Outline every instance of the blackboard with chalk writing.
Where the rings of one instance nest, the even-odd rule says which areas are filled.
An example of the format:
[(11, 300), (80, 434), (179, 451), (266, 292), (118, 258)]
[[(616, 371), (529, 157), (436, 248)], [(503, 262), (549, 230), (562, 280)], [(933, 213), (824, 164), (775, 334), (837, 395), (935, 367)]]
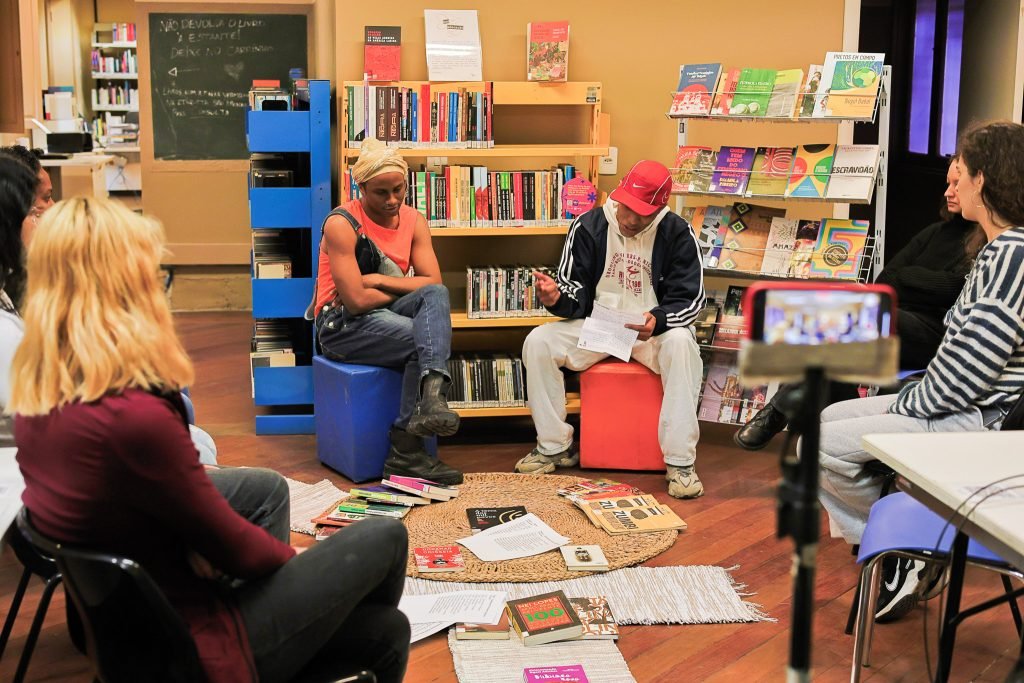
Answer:
[(154, 158), (171, 160), (248, 159), (244, 128), (249, 89), (254, 79), (279, 79), (283, 88), (289, 86), (289, 69), (307, 66), (307, 19), (305, 15), (273, 14), (154, 13), (149, 15), (150, 68), (152, 102)]

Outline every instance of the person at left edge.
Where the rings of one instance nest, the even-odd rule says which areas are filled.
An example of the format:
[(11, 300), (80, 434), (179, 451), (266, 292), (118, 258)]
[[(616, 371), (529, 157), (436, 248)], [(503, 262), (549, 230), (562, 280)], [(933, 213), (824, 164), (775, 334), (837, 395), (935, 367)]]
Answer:
[[(576, 348), (584, 318), (590, 315), (596, 302), (615, 309), (644, 315), (644, 325), (627, 326), (640, 332), (630, 357), (660, 375), (664, 391), (657, 435), (666, 465), (669, 496), (696, 499), (705, 491), (694, 469), (699, 432), (696, 407), (703, 367), (692, 324), (704, 304), (703, 274), (698, 243), (688, 223), (667, 208), (672, 183), (668, 169), (657, 161), (644, 160), (634, 164), (603, 206), (594, 208), (575, 219), (568, 232), (556, 278), (534, 272), (541, 303), (553, 314), (567, 319), (536, 327), (525, 339), (523, 354), (529, 390), (529, 405), (537, 435), (537, 446), (514, 466), (521, 473), (544, 474), (579, 463), (578, 447), (573, 442), (573, 427), (566, 422), (565, 387), (561, 366), (581, 372), (609, 355)], [(622, 402), (633, 400), (625, 393)]]
[[(422, 477), (446, 486), (463, 482), (461, 472), (430, 456), (424, 448), (423, 437), (453, 435), (459, 427), (459, 416), (448, 407), (446, 399), (451, 380), (446, 367), (451, 345), (451, 323), (448, 290), (441, 283), (441, 273), (424, 216), (405, 203), (408, 165), (398, 152), (373, 139), (363, 141), (358, 161), (351, 169), (362, 195), (331, 211), (324, 224), (319, 256), (315, 305), (318, 338), (325, 357), (342, 362), (404, 369), (400, 411), (389, 433), (391, 446), (383, 474)], [(357, 232), (343, 211), (349, 214), (383, 254), (381, 272), (362, 274), (356, 256)]]

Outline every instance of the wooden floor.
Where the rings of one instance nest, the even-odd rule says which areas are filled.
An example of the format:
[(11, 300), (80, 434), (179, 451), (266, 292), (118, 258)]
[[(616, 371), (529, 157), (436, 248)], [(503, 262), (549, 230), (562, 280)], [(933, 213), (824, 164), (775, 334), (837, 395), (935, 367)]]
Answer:
[[(734, 568), (733, 575), (777, 622), (736, 625), (714, 625), (623, 627), (619, 647), (640, 683), (679, 681), (782, 681), (789, 651), (791, 540), (776, 540), (774, 487), (780, 471), (775, 452), (748, 453), (732, 446), (730, 429), (711, 426), (703, 430), (697, 465), (708, 494), (694, 501), (677, 501), (668, 497), (660, 474), (606, 473), (652, 493), (671, 505), (690, 525), (673, 548), (650, 561), (650, 565), (707, 564)], [(326, 477), (344, 488), (350, 482), (317, 463), (313, 436), (257, 437), (254, 433), (246, 350), (252, 324), (246, 314), (199, 314), (178, 315), (179, 328), (198, 369), (193, 393), (198, 423), (215, 436), (222, 464), (267, 466), (295, 479), (314, 483)], [(813, 660), (815, 681), (848, 680), (853, 639), (842, 634), (858, 571), (846, 543), (825, 538), (821, 544), (816, 589)], [(974, 618), (961, 628), (952, 680), (1003, 681), (1016, 659), (1019, 645), (1008, 609), (997, 609)], [(442, 458), (465, 471), (507, 471), (530, 447), (529, 423), (465, 421), (461, 434), (441, 445)], [(873, 667), (867, 670), (866, 681), (927, 681), (921, 607), (914, 614), (894, 624), (877, 626), (875, 638)], [(72, 647), (64, 629), (63, 593), (59, 590), (50, 608), (29, 672), (29, 681), (90, 681), (87, 663)], [(443, 634), (413, 645), (406, 682), (417, 683), (457, 681)], [(11, 680), (37, 600), (41, 583), (34, 579), (0, 667), (0, 681)], [(7, 549), (0, 558), (0, 608), (5, 615), (22, 568)], [(998, 590), (997, 580), (976, 570), (968, 575), (967, 605)], [(928, 611), (929, 626), (935, 627), (935, 604)], [(295, 544), (307, 544), (310, 538), (293, 535)]]

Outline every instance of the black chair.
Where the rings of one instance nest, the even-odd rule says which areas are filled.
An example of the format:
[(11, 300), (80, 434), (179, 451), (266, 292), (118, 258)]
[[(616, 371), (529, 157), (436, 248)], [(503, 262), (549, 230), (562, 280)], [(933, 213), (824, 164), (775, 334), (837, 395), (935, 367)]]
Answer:
[(126, 558), (65, 545), (48, 538), (33, 528), (27, 510), (23, 508), (17, 518), (17, 528), (28, 544), (41, 556), (53, 558), (62, 576), (66, 591), (82, 620), (87, 655), (93, 663), (96, 677), (103, 683), (150, 681), (154, 683), (186, 683), (205, 680), (195, 645), (187, 626), (146, 572), (135, 562)]
[(62, 576), (53, 558), (41, 552), (26, 540), (17, 529), (11, 529), (7, 539), (16, 556), (24, 568), (12, 600), (0, 637), (0, 657), (2, 657), (9, 639), (19, 610), (30, 580), (33, 575), (40, 577), (45, 583), (12, 683), (21, 683), (24, 679), (54, 591), (61, 584)]

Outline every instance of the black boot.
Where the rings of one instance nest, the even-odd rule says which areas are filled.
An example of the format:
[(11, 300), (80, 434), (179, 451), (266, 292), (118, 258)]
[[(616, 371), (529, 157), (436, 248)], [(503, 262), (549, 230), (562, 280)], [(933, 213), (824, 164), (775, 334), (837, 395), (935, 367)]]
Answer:
[(735, 443), (746, 450), (759, 450), (765, 447), (773, 437), (787, 426), (788, 417), (769, 403), (735, 433), (734, 438)]
[(427, 437), (435, 435), (442, 436), (449, 436), (455, 433), (458, 429), (460, 421), (459, 415), (449, 408), (446, 401), (447, 393), (451, 383), (449, 379), (439, 372), (431, 371), (421, 380), (420, 389), (420, 396), (406, 430), (411, 434), (416, 436)]
[(422, 439), (395, 426), (388, 432), (391, 445), (388, 457), (384, 464), (383, 473), (385, 477), (393, 475), (422, 478), (444, 485), (454, 485), (463, 483), (463, 476), (461, 472), (432, 457), (426, 452)]

